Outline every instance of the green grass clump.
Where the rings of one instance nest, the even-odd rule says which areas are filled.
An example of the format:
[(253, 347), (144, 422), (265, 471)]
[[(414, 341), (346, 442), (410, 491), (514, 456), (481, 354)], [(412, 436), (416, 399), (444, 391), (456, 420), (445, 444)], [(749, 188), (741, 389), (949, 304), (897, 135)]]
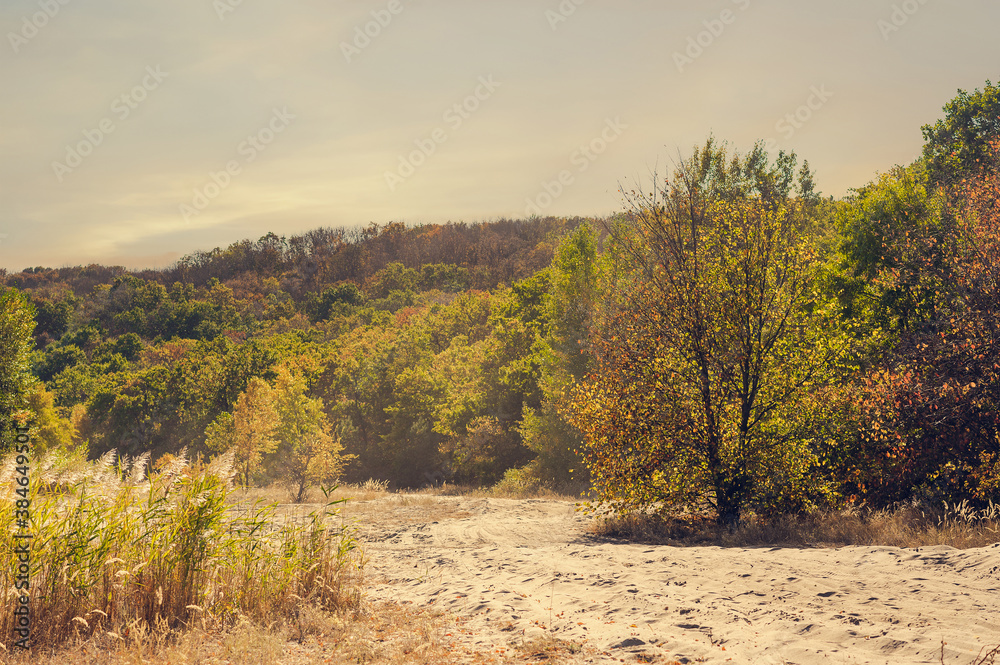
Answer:
[[(223, 456), (206, 465), (190, 465), (183, 454), (158, 473), (146, 477), (147, 456), (115, 465), (113, 453), (90, 465), (60, 468), (49, 460), (38, 460), (30, 488), (30, 531), (33, 535), (30, 566), (31, 643), (34, 647), (59, 645), (72, 638), (120, 638), (132, 631), (172, 631), (191, 625), (230, 625), (242, 619), (265, 623), (296, 617), (305, 605), (332, 611), (357, 606), (360, 591), (353, 579), (356, 541), (345, 527), (330, 528), (328, 519), (337, 513), (336, 500), (303, 520), (277, 523), (274, 504), (233, 505), (228, 500), (234, 475), (233, 456)], [(14, 576), (17, 569), (14, 476), (14, 459), (8, 459), (0, 473), (0, 587), (4, 592), (0, 607), (0, 640), (8, 649), (18, 597)]]

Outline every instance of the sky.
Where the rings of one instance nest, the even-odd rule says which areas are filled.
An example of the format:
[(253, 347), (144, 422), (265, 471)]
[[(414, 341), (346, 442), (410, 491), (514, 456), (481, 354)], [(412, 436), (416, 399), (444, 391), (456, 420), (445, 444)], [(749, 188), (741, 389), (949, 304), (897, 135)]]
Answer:
[(623, 209), (619, 187), (642, 187), (711, 134), (743, 152), (762, 139), (772, 151), (793, 150), (812, 165), (820, 191), (839, 198), (895, 165), (913, 162), (922, 148), (921, 126), (936, 120), (959, 89), (972, 90), (1000, 78), (1000, 4), (992, 0), (717, 0), (690, 2), (674, 0), (211, 0), (0, 0), (0, 266), (9, 270), (101, 263), (138, 268), (167, 266), (186, 254), (273, 232), (288, 236), (321, 226), (347, 227), (396, 221), (413, 224), (551, 215), (605, 215)]

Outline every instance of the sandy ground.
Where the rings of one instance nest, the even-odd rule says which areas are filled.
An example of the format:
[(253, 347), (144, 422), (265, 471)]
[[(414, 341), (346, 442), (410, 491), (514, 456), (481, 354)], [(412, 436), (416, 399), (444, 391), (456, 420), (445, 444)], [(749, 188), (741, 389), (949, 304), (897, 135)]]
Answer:
[(827, 549), (677, 547), (611, 543), (591, 539), (586, 532), (588, 518), (563, 501), (391, 495), (360, 506), (355, 517), (368, 558), (368, 598), (438, 609), (456, 621), (455, 650), (500, 653), (526, 642), (557, 638), (582, 647), (570, 660), (582, 662), (889, 663), (940, 663), (942, 650), (944, 663), (972, 664), (982, 648), (1000, 645), (1000, 545), (982, 549), (862, 547)]

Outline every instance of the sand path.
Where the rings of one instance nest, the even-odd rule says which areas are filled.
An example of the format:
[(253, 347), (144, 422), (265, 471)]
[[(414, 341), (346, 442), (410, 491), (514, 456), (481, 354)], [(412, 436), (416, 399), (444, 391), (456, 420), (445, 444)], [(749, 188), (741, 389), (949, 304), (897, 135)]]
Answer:
[(582, 645), (579, 662), (625, 662), (846, 663), (939, 663), (944, 640), (944, 663), (971, 664), (982, 647), (1000, 644), (1000, 545), (982, 549), (862, 547), (831, 549), (676, 547), (611, 543), (593, 540), (585, 532), (587, 518), (566, 501), (423, 497), (419, 506), (396, 495), (383, 498), (371, 521), (360, 515), (359, 529), (369, 560), (369, 598), (434, 607), (453, 616), (468, 617), (454, 637), (462, 646), (491, 652), (546, 635)]

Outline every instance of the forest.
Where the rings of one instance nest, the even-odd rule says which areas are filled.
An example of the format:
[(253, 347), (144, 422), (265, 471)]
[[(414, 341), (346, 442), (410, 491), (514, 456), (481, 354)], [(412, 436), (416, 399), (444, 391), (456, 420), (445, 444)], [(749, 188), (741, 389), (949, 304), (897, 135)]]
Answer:
[[(810, 165), (793, 153), (768, 154), (762, 141), (743, 154), (713, 138), (676, 160), (671, 171), (623, 193), (623, 212), (604, 218), (538, 218), (408, 226), (395, 222), (352, 229), (323, 228), (290, 237), (276, 233), (184, 257), (161, 271), (94, 265), (0, 272), (0, 419), (32, 428), (36, 448), (55, 464), (116, 454), (133, 459), (148, 453), (159, 469), (184, 453), (207, 461), (232, 450), (243, 486), (282, 483), (300, 501), (309, 487), (377, 479), (403, 489), (443, 483), (524, 491), (546, 487), (592, 495), (618, 512), (707, 510), (722, 524), (826, 508), (965, 501), (981, 507), (1000, 497), (1000, 289), (1000, 89), (988, 81), (983, 89), (960, 93), (944, 107), (944, 117), (923, 127), (924, 149), (916, 162), (893, 167), (839, 199), (822, 196)], [(11, 449), (13, 428), (6, 427), (3, 446)]]

